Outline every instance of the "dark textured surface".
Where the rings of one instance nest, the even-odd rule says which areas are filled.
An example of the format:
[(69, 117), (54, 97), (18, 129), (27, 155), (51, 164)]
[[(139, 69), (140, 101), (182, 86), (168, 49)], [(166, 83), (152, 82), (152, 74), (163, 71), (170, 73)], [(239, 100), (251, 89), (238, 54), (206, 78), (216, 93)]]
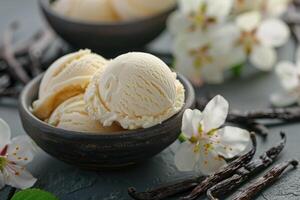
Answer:
[(46, 152), (63, 161), (85, 169), (99, 170), (101, 168), (116, 168), (131, 165), (145, 160), (157, 154), (174, 142), (178, 137), (180, 132), (182, 117), (185, 110), (189, 108), (193, 109), (195, 105), (195, 93), (193, 88), (189, 81), (182, 76), (177, 76), (185, 89), (185, 102), (183, 108), (177, 113), (169, 119), (155, 126), (145, 129), (141, 129), (126, 131), (115, 132), (114, 134), (104, 133), (101, 135), (93, 133), (84, 133), (60, 129), (49, 125), (36, 118), (30, 111), (31, 105), (38, 95), (39, 84), (42, 77), (42, 74), (30, 82), (23, 90), (20, 96), (19, 105), (20, 116), (24, 129), (33, 140)]
[[(109, 171), (94, 172), (84, 171), (59, 161), (40, 150), (34, 161), (30, 164), (29, 168), (38, 179), (36, 187), (42, 188), (54, 193), (64, 200), (125, 200), (129, 199), (126, 192), (128, 186), (135, 186), (139, 191), (172, 180), (185, 176), (186, 174), (178, 172), (175, 167), (173, 161), (173, 152), (171, 147), (164, 151), (147, 162), (118, 171), (113, 172)], [(268, 106), (269, 94), (280, 89), (277, 79), (272, 73), (258, 73), (250, 68), (249, 72), (245, 76), (242, 80), (237, 79), (231, 80), (227, 83), (221, 86), (208, 86), (197, 90), (198, 95), (204, 94), (208, 91), (222, 94), (229, 100), (231, 107), (243, 110), (254, 108), (258, 109)], [(0, 33), (11, 19), (20, 18), (24, 24), (23, 31), (27, 36), (38, 28), (42, 24), (38, 14), (37, 7), (34, 0), (0, 0)], [(293, 124), (289, 125), (274, 127), (271, 134), (265, 142), (258, 137), (258, 150), (257, 155), (259, 155), (273, 144), (277, 143), (280, 138), (279, 131), (284, 130), (287, 134), (287, 145), (276, 163), (292, 158), (300, 159), (300, 124)], [(271, 187), (258, 194), (258, 200), (300, 200), (300, 168), (285, 175)], [(25, 134), (20, 121), (16, 107), (5, 105), (0, 106), (0, 117), (5, 119), (10, 125), (14, 136)], [(293, 53), (294, 45), (291, 43), (284, 48), (280, 50), (280, 58), (293, 59)], [(156, 49), (168, 50), (168, 36), (151, 46)], [(5, 196), (8, 189), (3, 190), (5, 191), (0, 191), (0, 198), (5, 200)]]

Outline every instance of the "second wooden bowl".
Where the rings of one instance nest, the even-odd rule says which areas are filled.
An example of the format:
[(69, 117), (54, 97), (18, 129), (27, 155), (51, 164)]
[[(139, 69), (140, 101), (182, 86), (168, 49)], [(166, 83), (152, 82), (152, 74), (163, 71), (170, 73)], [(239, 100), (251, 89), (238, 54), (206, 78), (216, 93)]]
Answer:
[(51, 9), (50, 0), (39, 0), (40, 8), (46, 19), (55, 32), (70, 44), (79, 48), (88, 48), (106, 55), (109, 54), (114, 54), (128, 52), (142, 47), (158, 36), (165, 28), (167, 18), (171, 12), (175, 9), (174, 7), (164, 12), (152, 17), (134, 21), (111, 23), (89, 23), (76, 21), (58, 14)]

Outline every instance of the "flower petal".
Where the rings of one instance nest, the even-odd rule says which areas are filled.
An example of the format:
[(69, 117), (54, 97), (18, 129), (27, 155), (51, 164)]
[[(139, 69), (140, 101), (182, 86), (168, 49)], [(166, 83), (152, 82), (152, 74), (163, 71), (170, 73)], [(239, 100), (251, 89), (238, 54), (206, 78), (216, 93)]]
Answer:
[(299, 79), (299, 75), (297, 67), (292, 63), (289, 61), (282, 61), (280, 62), (279, 62), (275, 69), (276, 71), (277, 76), (279, 77), (283, 87), (287, 90), (290, 91), (294, 89), (299, 86), (300, 82)]
[[(211, 42), (210, 42), (212, 50), (212, 55), (214, 55), (215, 59), (217, 59), (219, 55), (226, 54), (232, 50), (236, 45), (236, 42), (240, 36), (240, 30), (235, 24), (231, 23), (227, 24), (225, 24), (216, 28), (209, 32), (209, 34), (211, 38)], [(226, 38), (226, 40), (223, 39)]]
[(282, 21), (278, 19), (272, 18), (274, 19), (268, 19), (263, 21), (260, 25), (258, 29), (256, 34), (260, 42), (267, 46), (276, 47), (277, 47), (281, 46), (287, 42), (290, 36), (290, 31), (287, 25)]
[(194, 145), (193, 145), (188, 141), (181, 144), (180, 145), (178, 150), (176, 151), (174, 159), (175, 164), (178, 170), (183, 171), (194, 171), (196, 166), (197, 160), (198, 162), (199, 157), (198, 153), (195, 153), (194, 150)]
[(9, 126), (4, 120), (0, 118), (0, 153), (1, 151), (5, 146), (5, 145), (9, 144), (11, 135), (10, 127)]
[(213, 0), (207, 0), (207, 11), (206, 15), (210, 17), (216, 16), (214, 17), (216, 17), (218, 21), (222, 22), (229, 14), (233, 5), (233, 1), (231, 0), (217, 0), (211, 1)]
[(238, 16), (236, 19), (236, 23), (239, 28), (243, 31), (251, 32), (252, 31), (256, 28), (257, 28), (261, 20), (261, 14), (257, 11), (253, 11), (251, 12), (247, 12)]
[(198, 129), (199, 126), (202, 119), (202, 115), (201, 111), (200, 111), (196, 109), (192, 110), (190, 109), (186, 109), (183, 115), (182, 126), (182, 131), (185, 135), (190, 137), (197, 133)]
[(174, 11), (169, 17), (167, 22), (167, 26), (170, 33), (175, 35), (180, 33), (183, 32), (187, 31), (188, 29), (191, 25), (190, 21), (181, 13), (177, 11)]
[(6, 180), (5, 181), (7, 185), (21, 189), (26, 189), (32, 187), (37, 180), (37, 179), (32, 176), (24, 167), (16, 165), (10, 164), (9, 163), (9, 167), (4, 168), (4, 175)]
[(180, 73), (186, 76), (191, 80), (199, 80), (201, 77), (201, 67), (203, 66), (196, 66), (195, 61), (195, 56), (191, 54), (191, 51), (196, 50), (203, 47), (203, 46), (207, 46), (210, 40), (209, 40), (207, 34), (201, 35), (202, 33), (198, 31), (195, 32), (189, 33), (184, 33), (178, 34), (175, 38), (174, 44), (173, 53), (175, 57), (175, 70)]
[(33, 145), (32, 141), (26, 136), (20, 136), (13, 138), (10, 145), (8, 146), (7, 155), (8, 153), (7, 159), (19, 165), (23, 166), (31, 162), (34, 156)]
[(254, 47), (253, 51), (250, 56), (250, 60), (253, 65), (257, 68), (264, 71), (270, 71), (274, 65), (277, 59), (277, 55), (275, 50), (273, 48), (265, 46), (259, 45)]
[(215, 149), (216, 152), (226, 158), (232, 158), (238, 155), (244, 151), (250, 143), (251, 139), (250, 138), (250, 134), (247, 130), (236, 127), (228, 126), (227, 126), (217, 131), (216, 135), (219, 136), (215, 139), (219, 141), (219, 142), (214, 145)]
[(212, 130), (218, 128), (223, 125), (226, 119), (228, 113), (229, 105), (226, 99), (220, 95), (217, 95), (207, 104), (203, 112), (203, 128), (205, 132), (208, 132)]
[[(226, 161), (215, 152), (214, 150), (204, 151), (204, 148), (200, 148), (200, 155), (199, 160), (197, 166), (197, 171), (201, 172), (204, 175), (208, 175), (217, 171), (226, 164)], [(203, 141), (199, 144), (202, 146), (206, 145), (205, 144)]]
[(289, 106), (297, 102), (298, 100), (298, 98), (297, 97), (286, 92), (282, 92), (284, 93), (279, 93), (273, 94), (271, 95), (270, 100), (273, 106), (280, 107), (284, 107)]

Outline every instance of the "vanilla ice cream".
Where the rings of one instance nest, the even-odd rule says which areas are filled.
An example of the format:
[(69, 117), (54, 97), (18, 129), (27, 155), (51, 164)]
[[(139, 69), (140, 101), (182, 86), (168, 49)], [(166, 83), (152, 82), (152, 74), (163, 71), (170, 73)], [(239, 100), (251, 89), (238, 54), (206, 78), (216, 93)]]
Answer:
[(159, 13), (169, 9), (174, 6), (175, 6), (176, 2), (176, 0), (111, 0), (114, 8), (119, 17), (124, 20), (129, 20), (143, 18), (158, 14)]
[(95, 74), (85, 93), (85, 100), (88, 112), (91, 117), (96, 120), (100, 120), (104, 126), (109, 126), (114, 122), (118, 122), (122, 127), (126, 129), (146, 128), (160, 123), (167, 119), (179, 111), (182, 107), (184, 103), (184, 89), (182, 85), (176, 78), (176, 76), (162, 60), (150, 54), (134, 52), (122, 55), (109, 62), (105, 69)]
[(107, 64), (107, 60), (97, 54), (93, 54), (90, 50), (80, 50), (80, 51), (66, 55), (60, 58), (51, 65), (45, 73), (40, 85), (38, 99), (33, 104), (33, 113), (39, 118), (43, 120), (47, 119), (55, 108), (60, 104), (66, 100), (71, 97), (79, 94), (84, 93), (86, 88), (89, 83), (92, 76), (96, 71), (102, 68)]
[(94, 133), (105, 134), (123, 130), (121, 127), (114, 124), (108, 127), (103, 127), (100, 122), (90, 119), (85, 109), (85, 103), (83, 99), (83, 94), (81, 94), (76, 96), (72, 97), (59, 105), (51, 115), (48, 121), (48, 123), (56, 127), (68, 130), (83, 132), (90, 132)]
[(111, 2), (111, 0), (58, 0), (53, 3), (53, 9), (57, 12), (63, 15), (80, 21), (93, 22), (111, 22), (118, 21), (118, 17), (113, 8)]

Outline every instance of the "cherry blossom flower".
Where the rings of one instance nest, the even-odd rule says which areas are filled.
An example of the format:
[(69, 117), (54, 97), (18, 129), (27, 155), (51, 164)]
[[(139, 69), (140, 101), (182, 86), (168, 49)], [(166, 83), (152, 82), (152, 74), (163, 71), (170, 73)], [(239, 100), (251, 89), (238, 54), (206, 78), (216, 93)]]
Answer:
[(236, 127), (228, 126), (222, 127), (228, 114), (228, 103), (222, 96), (218, 95), (211, 100), (206, 106), (203, 112), (196, 110), (187, 109), (184, 114), (182, 124), (182, 133), (188, 139), (180, 144), (175, 154), (175, 164), (180, 171), (195, 171), (206, 175), (214, 172), (226, 164), (224, 158), (232, 158), (244, 152), (250, 143), (250, 134), (248, 131)]
[(5, 185), (9, 185), (13, 187), (22, 189), (26, 189), (33, 186), (37, 179), (36, 179), (25, 169), (25, 165), (32, 161), (34, 154), (32, 141), (28, 137), (24, 136), (20, 136), (10, 139), (11, 135), (10, 129), (8, 125), (4, 120), (0, 119), (0, 189), (4, 187)]
[(179, 0), (178, 2), (179, 6), (179, 10), (173, 13), (169, 19), (168, 26), (171, 33), (176, 34), (181, 32), (192, 31), (198, 29), (202, 30), (206, 30), (219, 24), (226, 20), (226, 16), (227, 17), (231, 11), (233, 0)]
[[(290, 32), (288, 27), (282, 20), (275, 18), (262, 19), (262, 15), (256, 11), (240, 14), (236, 19), (235, 23), (236, 27), (232, 26), (232, 34), (230, 34), (231, 38), (225, 38), (234, 42), (236, 48), (243, 52), (243, 56), (249, 58), (251, 64), (259, 69), (265, 71), (270, 71), (275, 64), (277, 60), (277, 54), (275, 48), (281, 46), (286, 43), (290, 36)], [(236, 54), (235, 56), (241, 56), (241, 54)]]
[(282, 107), (283, 106), (288, 106), (293, 104), (296, 103), (300, 104), (300, 50), (299, 46), (296, 55), (296, 62), (295, 64), (289, 61), (280, 61), (276, 67), (276, 73), (279, 78), (284, 90), (283, 92), (274, 94), (271, 95), (271, 101), (274, 106)]
[(245, 57), (243, 56), (243, 52), (236, 48), (233, 48), (233, 42), (223, 38), (230, 38), (231, 31), (231, 27), (227, 26), (223, 26), (207, 33), (205, 33), (199, 30), (197, 31), (182, 33), (175, 38), (173, 53), (175, 57), (175, 70), (186, 76), (196, 85), (198, 85), (202, 82), (212, 83), (214, 84), (218, 83), (222, 83), (224, 79), (224, 72), (232, 67), (245, 61)]

